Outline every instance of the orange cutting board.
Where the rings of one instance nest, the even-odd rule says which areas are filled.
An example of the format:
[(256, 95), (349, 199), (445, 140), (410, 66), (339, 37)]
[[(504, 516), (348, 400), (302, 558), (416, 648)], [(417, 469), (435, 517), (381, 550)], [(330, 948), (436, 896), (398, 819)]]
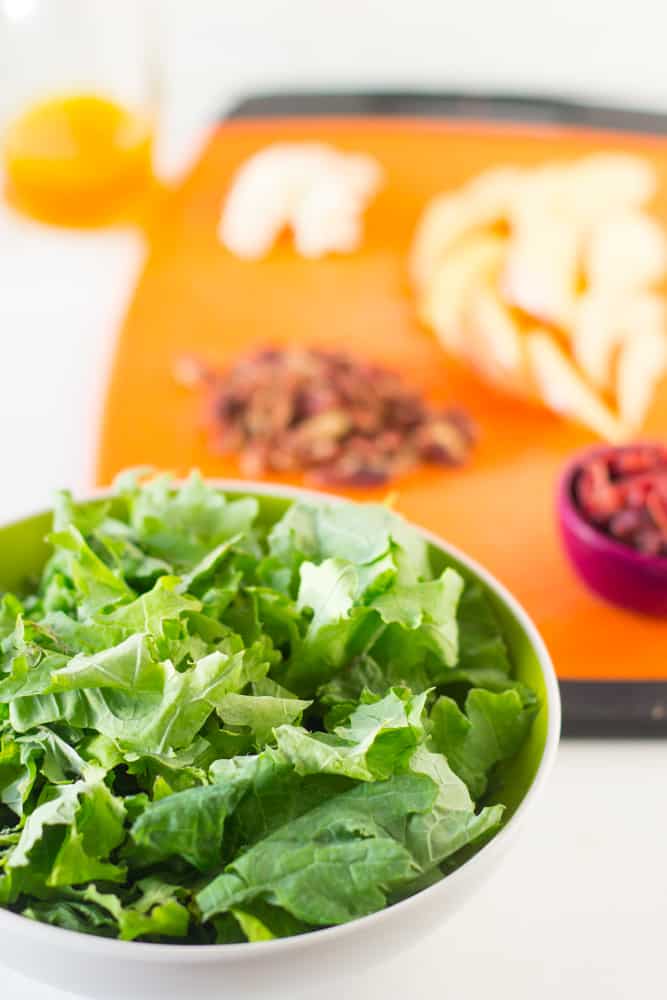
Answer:
[[(554, 496), (558, 475), (569, 454), (594, 440), (586, 432), (542, 410), (505, 398), (453, 363), (417, 319), (405, 263), (416, 223), (427, 199), (495, 163), (527, 164), (571, 158), (596, 150), (634, 149), (654, 162), (661, 182), (655, 211), (667, 221), (667, 139), (548, 128), (354, 118), (235, 122), (219, 126), (191, 176), (168, 198), (148, 231), (149, 255), (119, 341), (108, 397), (96, 475), (104, 485), (123, 467), (148, 464), (182, 473), (195, 466), (210, 476), (239, 476), (238, 463), (215, 455), (208, 448), (198, 395), (175, 384), (172, 363), (179, 354), (194, 353), (223, 368), (258, 344), (313, 344), (339, 348), (395, 367), (433, 402), (464, 405), (478, 423), (480, 439), (467, 465), (460, 469), (423, 468), (396, 483), (399, 511), (457, 545), (491, 569), (521, 600), (542, 631), (562, 679), (667, 679), (667, 623), (642, 618), (603, 604), (584, 589), (566, 562), (555, 527)], [(283, 140), (325, 140), (343, 149), (363, 151), (376, 156), (385, 170), (385, 187), (367, 212), (363, 247), (358, 253), (312, 261), (300, 259), (286, 239), (262, 262), (242, 262), (223, 249), (216, 234), (221, 205), (234, 171), (248, 155), (272, 141)], [(660, 396), (646, 431), (659, 438), (667, 428), (667, 398)], [(346, 491), (356, 498), (381, 498), (387, 490)], [(274, 476), (281, 482), (303, 480)]]

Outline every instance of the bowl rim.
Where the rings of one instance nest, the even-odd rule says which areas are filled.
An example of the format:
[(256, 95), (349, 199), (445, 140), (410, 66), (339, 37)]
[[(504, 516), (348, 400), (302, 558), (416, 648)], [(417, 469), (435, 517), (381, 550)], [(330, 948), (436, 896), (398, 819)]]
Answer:
[[(318, 929), (301, 935), (258, 942), (192, 945), (119, 940), (48, 925), (0, 907), (0, 931), (20, 932), (38, 944), (53, 944), (74, 952), (84, 947), (88, 957), (106, 957), (141, 962), (151, 959), (161, 962), (238, 963), (248, 959), (269, 961), (278, 952), (283, 956), (306, 947), (325, 946), (333, 940), (344, 941), (346, 937), (372, 925), (406, 916), (428, 896), (433, 902), (438, 895), (444, 903), (450, 886), (456, 885), (472, 871), (502, 852), (542, 793), (555, 759), (561, 730), (561, 706), (559, 686), (552, 660), (538, 629), (522, 605), (498, 579), (475, 560), (431, 531), (409, 520), (411, 525), (431, 544), (454, 558), (481, 580), (508, 608), (526, 635), (537, 657), (544, 682), (546, 696), (547, 728), (542, 756), (532, 781), (525, 795), (507, 823), (469, 859), (453, 872), (432, 885), (403, 900), (376, 912), (340, 925)], [(293, 500), (308, 499), (336, 504), (354, 502), (351, 498), (299, 486), (206, 476), (207, 483), (227, 493), (254, 494)], [(113, 496), (112, 487), (99, 487), (88, 490), (80, 502)], [(48, 512), (41, 510), (7, 522), (6, 527)]]
[[(636, 448), (638, 443), (628, 445), (596, 445), (580, 451), (570, 458), (562, 471), (558, 485), (557, 498), (559, 518), (563, 528), (596, 553), (619, 559), (639, 570), (650, 571), (653, 575), (662, 574), (667, 575), (667, 557), (641, 553), (632, 547), (609, 537), (590, 523), (578, 506), (573, 495), (573, 485), (575, 477), (590, 459), (595, 457)], [(640, 446), (661, 446), (658, 442), (638, 442)]]

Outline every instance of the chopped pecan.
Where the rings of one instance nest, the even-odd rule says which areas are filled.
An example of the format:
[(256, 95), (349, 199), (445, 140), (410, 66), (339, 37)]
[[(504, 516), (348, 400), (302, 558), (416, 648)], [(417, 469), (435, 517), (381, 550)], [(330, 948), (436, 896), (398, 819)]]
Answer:
[(239, 360), (228, 373), (217, 373), (194, 359), (181, 360), (175, 372), (189, 386), (198, 381), (208, 395), (208, 411), (214, 445), (221, 453), (239, 452), (243, 474), (257, 478), (269, 470), (284, 472), (303, 470), (311, 480), (326, 484), (357, 485), (379, 485), (423, 462), (454, 466), (466, 460), (475, 436), (468, 416), (460, 411), (431, 409), (419, 395), (405, 386), (399, 374), (336, 351), (266, 348)]

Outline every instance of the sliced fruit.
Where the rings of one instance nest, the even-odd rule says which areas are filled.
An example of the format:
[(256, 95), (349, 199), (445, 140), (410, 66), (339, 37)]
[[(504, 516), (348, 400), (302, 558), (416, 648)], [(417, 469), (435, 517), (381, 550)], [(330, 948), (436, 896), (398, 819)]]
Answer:
[(350, 183), (342, 173), (332, 171), (321, 176), (305, 191), (293, 210), (291, 218), (295, 248), (300, 255), (309, 258), (319, 258), (330, 252), (348, 253), (353, 251), (360, 245), (362, 238), (362, 217), (358, 208), (356, 196), (350, 193)]
[(484, 274), (491, 269), (497, 271), (502, 261), (505, 250), (505, 242), (501, 237), (480, 234), (470, 236), (440, 262), (435, 271), (431, 283), (424, 292), (420, 304), (420, 316), (425, 323), (433, 328), (442, 344), (450, 351), (456, 353), (460, 351), (464, 343), (463, 310), (471, 290)]
[(620, 441), (627, 437), (627, 429), (583, 379), (562, 349), (548, 332), (539, 330), (527, 335), (526, 344), (530, 366), (542, 398), (547, 405), (557, 412), (586, 426), (604, 438), (613, 442)]
[(525, 169), (509, 164), (490, 168), (470, 179), (464, 189), (469, 196), (480, 206), (497, 207), (504, 213), (529, 175)]
[(667, 312), (665, 298), (657, 293), (645, 292), (636, 295), (625, 302), (621, 310), (623, 323), (629, 331), (644, 329), (658, 330), (663, 331), (667, 329)]
[(617, 396), (620, 415), (623, 422), (634, 430), (639, 430), (643, 424), (647, 413), (653, 399), (657, 385), (667, 371), (667, 338), (662, 330), (646, 328), (639, 330), (625, 342), (619, 357), (617, 372)]
[(526, 173), (522, 185), (515, 190), (511, 208), (511, 221), (513, 225), (522, 225), (528, 219), (536, 215), (546, 214), (559, 215), (566, 210), (569, 195), (567, 181), (567, 167), (560, 164), (549, 163), (536, 168)]
[(503, 302), (495, 285), (496, 273), (488, 271), (484, 277), (485, 281), (472, 289), (464, 313), (466, 336), (464, 349), (467, 360), (483, 377), (505, 390), (523, 396), (533, 396), (533, 385), (527, 364), (521, 329), (511, 311)]
[(569, 221), (542, 209), (531, 211), (524, 205), (519, 222), (509, 243), (506, 262), (501, 281), (502, 291), (508, 302), (544, 322), (566, 327), (571, 323), (574, 312), (579, 273), (580, 233)]
[[(425, 212), (416, 237), (411, 260), (413, 276), (420, 291), (420, 315), (435, 329), (444, 346), (474, 367), (484, 378), (514, 394), (529, 395), (613, 441), (622, 439), (642, 422), (659, 378), (667, 371), (667, 328), (664, 297), (650, 290), (667, 276), (667, 239), (660, 225), (641, 209), (656, 190), (656, 175), (651, 165), (640, 157), (622, 153), (598, 153), (572, 163), (549, 163), (533, 169), (501, 168), (485, 172), (458, 191), (435, 200)], [(614, 413), (616, 396), (621, 413)]]
[(575, 359), (587, 377), (600, 389), (607, 390), (612, 387), (614, 358), (621, 345), (641, 330), (665, 331), (665, 302), (660, 296), (650, 293), (640, 293), (627, 297), (623, 292), (595, 289), (582, 296), (577, 305), (572, 334), (572, 348)]
[(584, 230), (612, 213), (636, 210), (648, 202), (655, 192), (657, 184), (654, 168), (646, 160), (628, 154), (600, 153), (585, 157), (572, 163), (547, 164), (527, 174), (525, 184), (518, 194), (512, 215), (513, 220), (520, 220), (524, 212), (537, 208), (568, 219), (580, 229)]
[(623, 153), (596, 153), (578, 160), (567, 167), (566, 172), (570, 201), (577, 216), (583, 220), (594, 221), (623, 208), (637, 208), (647, 203), (654, 196), (657, 186), (657, 178), (652, 165), (641, 157)]
[(359, 245), (361, 234), (361, 216), (367, 202), (381, 184), (381, 168), (373, 158), (360, 154), (348, 155), (321, 143), (277, 143), (264, 148), (249, 158), (238, 170), (224, 205), (218, 231), (220, 239), (239, 258), (258, 259), (266, 255), (282, 232), (289, 227), (298, 229), (297, 248), (307, 256), (319, 256), (330, 250), (349, 252)]
[(664, 232), (657, 222), (643, 212), (629, 211), (597, 222), (588, 239), (584, 259), (584, 267), (590, 287), (597, 289), (641, 288), (653, 285), (661, 281), (667, 271), (667, 242)]
[(276, 185), (265, 184), (262, 176), (256, 181), (253, 175), (247, 182), (244, 178), (236, 184), (226, 202), (219, 226), (218, 233), (220, 240), (232, 253), (241, 258), (251, 260), (259, 259), (267, 254), (281, 233), (289, 225), (292, 206), (290, 194), (287, 190), (278, 190)]
[(524, 175), (518, 168), (502, 167), (487, 171), (457, 192), (445, 194), (432, 200), (423, 214), (416, 233), (411, 257), (410, 268), (413, 280), (419, 289), (428, 284), (434, 275), (438, 265), (462, 238), (474, 231), (492, 226), (508, 219), (511, 204)]
[(612, 369), (612, 358), (624, 336), (623, 326), (619, 321), (619, 304), (616, 298), (604, 292), (592, 291), (582, 296), (577, 304), (572, 331), (572, 348), (575, 360), (587, 377), (600, 389), (610, 388)]
[(374, 157), (364, 154), (347, 153), (339, 159), (341, 170), (347, 179), (352, 191), (360, 203), (360, 208), (364, 207), (365, 203), (377, 193), (383, 184), (384, 174), (381, 165)]

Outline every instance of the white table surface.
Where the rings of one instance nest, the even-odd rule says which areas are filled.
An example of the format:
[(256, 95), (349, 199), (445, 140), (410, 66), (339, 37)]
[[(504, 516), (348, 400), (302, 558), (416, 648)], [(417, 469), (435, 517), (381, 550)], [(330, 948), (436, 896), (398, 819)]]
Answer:
[[(667, 109), (667, 76), (663, 71), (667, 10), (659, 0), (635, 0), (630, 45), (625, 5), (611, 5), (605, 0), (566, 0), (549, 5), (523, 0), (491, 5), (485, 0), (450, 6), (438, 0), (343, 0), (314, 3), (310, 0), (249, 0), (232, 6), (212, 0), (164, 0), (163, 5), (166, 74), (166, 118), (161, 159), (166, 174), (177, 174), (189, 159), (206, 116), (251, 87), (296, 86), (492, 87), (562, 92)], [(562, 746), (550, 787), (536, 809), (518, 849), (489, 884), (450, 925), (411, 954), (374, 971), (349, 1000), (443, 996), (466, 1000), (559, 1000), (564, 997), (610, 1000), (662, 995), (664, 931), (667, 915), (667, 866), (665, 862), (667, 743), (568, 743)], [(33, 224), (0, 209), (0, 521), (47, 504), (54, 489), (65, 484), (83, 491), (90, 482), (101, 396), (117, 329), (141, 266), (143, 250), (139, 235), (128, 230), (73, 235)], [(67, 1000), (65, 996), (0, 969), (3, 996), (11, 1000)]]

